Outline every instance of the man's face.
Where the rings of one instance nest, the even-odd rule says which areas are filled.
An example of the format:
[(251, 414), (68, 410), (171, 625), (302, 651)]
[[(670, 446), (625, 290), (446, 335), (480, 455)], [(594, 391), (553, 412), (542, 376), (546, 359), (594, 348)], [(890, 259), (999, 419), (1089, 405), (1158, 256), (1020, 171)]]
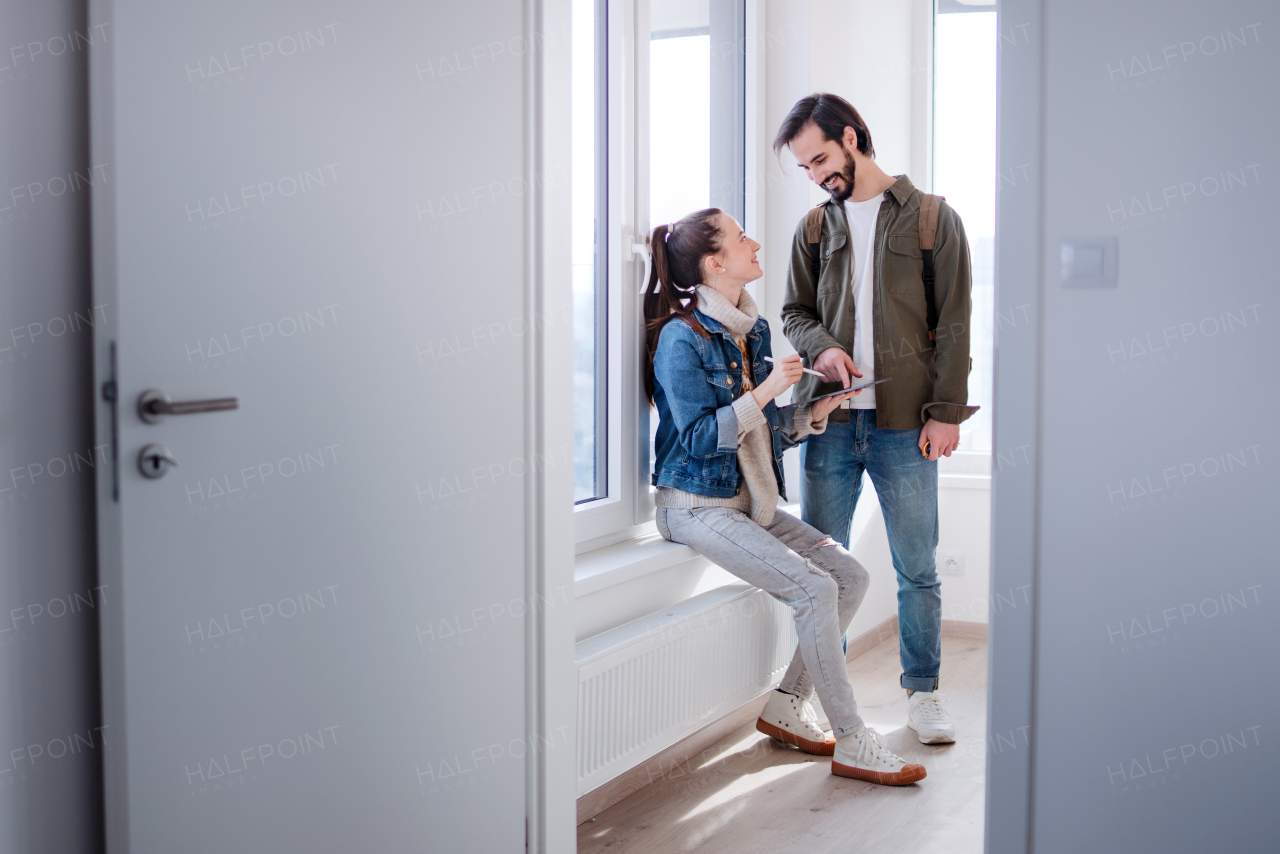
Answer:
[[(789, 147), (799, 166), (804, 169), (810, 179), (829, 192), (833, 200), (841, 203), (853, 193), (855, 180), (855, 161), (844, 141), (828, 140), (816, 124), (810, 123), (790, 142)], [(846, 136), (851, 135), (851, 130), (846, 128)]]

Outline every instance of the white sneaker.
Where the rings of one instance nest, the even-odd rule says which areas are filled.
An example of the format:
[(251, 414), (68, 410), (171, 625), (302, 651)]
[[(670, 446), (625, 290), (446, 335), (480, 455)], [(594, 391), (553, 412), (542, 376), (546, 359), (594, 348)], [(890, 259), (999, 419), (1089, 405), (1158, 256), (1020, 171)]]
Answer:
[(795, 746), (807, 753), (827, 756), (834, 755), (836, 740), (828, 736), (817, 724), (817, 716), (810, 703), (795, 695), (778, 690), (773, 690), (756, 724), (757, 730), (773, 738)]
[(880, 735), (869, 727), (864, 727), (861, 731), (840, 737), (837, 741), (832, 764), (832, 774), (884, 785), (899, 786), (914, 783), (926, 777), (926, 769), (918, 764), (910, 764), (888, 749)]
[(926, 744), (940, 744), (953, 743), (955, 739), (955, 728), (945, 708), (945, 697), (937, 692), (916, 691), (909, 696), (908, 726), (916, 731), (920, 742)]

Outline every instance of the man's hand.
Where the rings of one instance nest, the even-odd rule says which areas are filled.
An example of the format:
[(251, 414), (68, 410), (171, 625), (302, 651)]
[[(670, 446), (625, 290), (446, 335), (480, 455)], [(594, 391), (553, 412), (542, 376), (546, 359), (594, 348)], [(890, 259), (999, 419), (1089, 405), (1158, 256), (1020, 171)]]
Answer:
[(863, 374), (858, 371), (854, 362), (845, 350), (839, 347), (832, 347), (823, 351), (818, 357), (814, 364), (814, 369), (823, 375), (824, 379), (829, 382), (839, 382), (847, 389), (850, 385), (850, 375), (861, 378)]
[(953, 451), (957, 449), (959, 444), (959, 425), (940, 422), (930, 418), (926, 422), (919, 435), (918, 445), (923, 455), (925, 447), (929, 445), (928, 460), (935, 461), (942, 456), (949, 457)]

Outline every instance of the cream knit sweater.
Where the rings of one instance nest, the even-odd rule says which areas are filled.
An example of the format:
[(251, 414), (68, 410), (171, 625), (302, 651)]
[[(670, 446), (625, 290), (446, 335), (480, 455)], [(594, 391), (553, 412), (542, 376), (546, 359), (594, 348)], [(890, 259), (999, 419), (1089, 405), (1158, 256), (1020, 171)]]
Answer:
[[(693, 494), (671, 487), (658, 487), (656, 507), (694, 509), (709, 506), (721, 506), (739, 510), (764, 528), (773, 521), (779, 498), (777, 483), (774, 473), (771, 428), (750, 390), (751, 384), (744, 382), (741, 395), (732, 404), (717, 411), (717, 419), (732, 418), (736, 419), (738, 440), (737, 461), (743, 477), (743, 491), (731, 498), (715, 498)], [(742, 290), (737, 307), (712, 288), (701, 284), (697, 289), (698, 310), (724, 325), (745, 352), (745, 338), (758, 320), (758, 308), (750, 294)], [(798, 407), (793, 420), (794, 431), (790, 438), (795, 441), (825, 431), (826, 419), (813, 423), (808, 404)]]

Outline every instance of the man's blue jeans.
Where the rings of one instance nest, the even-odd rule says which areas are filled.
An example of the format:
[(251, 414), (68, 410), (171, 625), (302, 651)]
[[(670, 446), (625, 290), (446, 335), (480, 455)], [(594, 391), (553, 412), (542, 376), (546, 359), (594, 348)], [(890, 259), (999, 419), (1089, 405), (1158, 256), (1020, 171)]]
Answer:
[(901, 686), (909, 690), (932, 691), (937, 688), (940, 662), (941, 595), (935, 557), (938, 540), (937, 464), (924, 457), (918, 447), (919, 430), (877, 429), (875, 410), (850, 410), (849, 424), (828, 423), (825, 433), (810, 436), (802, 447), (801, 507), (803, 521), (849, 548), (850, 526), (860, 492), (864, 470), (871, 478), (881, 505), (898, 584), (900, 655), (902, 667)]

